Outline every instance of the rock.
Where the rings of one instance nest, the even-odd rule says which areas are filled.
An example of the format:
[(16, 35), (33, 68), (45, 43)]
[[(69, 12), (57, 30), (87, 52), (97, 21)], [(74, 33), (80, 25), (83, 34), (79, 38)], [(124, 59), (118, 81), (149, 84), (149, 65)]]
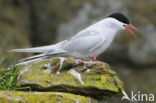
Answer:
[(90, 62), (70, 58), (58, 57), (52, 57), (54, 58), (45, 59), (32, 63), (31, 63), (24, 65), (19, 65), (16, 70), (20, 73), (19, 74), (17, 78), (16, 85), (20, 87), (27, 86), (31, 87), (32, 90), (43, 91), (55, 91), (68, 92), (76, 94), (81, 94), (91, 96), (97, 96), (95, 97), (102, 96), (108, 96), (108, 97), (112, 96), (121, 95), (121, 90), (123, 90), (123, 86), (122, 83), (117, 76), (115, 72), (111, 70), (109, 66), (102, 62), (96, 62), (88, 61)]
[(11, 91), (0, 91), (0, 103), (97, 103), (97, 101), (91, 98), (78, 95), (71, 94), (69, 93), (53, 92), (27, 92)]

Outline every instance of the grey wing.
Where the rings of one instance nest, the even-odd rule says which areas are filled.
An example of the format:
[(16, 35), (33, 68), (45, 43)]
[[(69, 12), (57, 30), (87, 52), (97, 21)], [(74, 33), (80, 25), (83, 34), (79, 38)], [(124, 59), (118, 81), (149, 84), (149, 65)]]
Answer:
[(96, 50), (98, 48), (104, 43), (105, 39), (103, 35), (102, 36), (102, 31), (98, 31), (100, 30), (96, 31), (95, 30), (93, 31), (88, 31), (80, 32), (82, 33), (75, 36), (70, 40), (63, 46), (64, 49), (70, 52), (86, 53)]
[(71, 38), (71, 40), (72, 40), (83, 37), (97, 34), (102, 34), (103, 33), (103, 29), (101, 27), (97, 27), (93, 26), (95, 27), (89, 27), (81, 31)]

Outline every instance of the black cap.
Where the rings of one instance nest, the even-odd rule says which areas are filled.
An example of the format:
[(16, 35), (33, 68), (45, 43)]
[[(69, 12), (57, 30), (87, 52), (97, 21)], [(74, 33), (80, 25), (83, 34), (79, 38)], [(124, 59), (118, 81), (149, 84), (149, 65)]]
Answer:
[(114, 18), (123, 23), (128, 24), (129, 24), (129, 21), (127, 17), (120, 13), (114, 13), (109, 16), (107, 17), (111, 17)]

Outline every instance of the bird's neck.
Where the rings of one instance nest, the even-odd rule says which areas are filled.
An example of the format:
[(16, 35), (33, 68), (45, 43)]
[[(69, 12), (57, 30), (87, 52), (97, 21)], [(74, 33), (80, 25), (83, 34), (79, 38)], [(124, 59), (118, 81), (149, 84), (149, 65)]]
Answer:
[(118, 25), (120, 25), (118, 21), (113, 18), (108, 18), (104, 19), (98, 22), (97, 24), (101, 25), (104, 29), (105, 28), (111, 29), (115, 31), (117, 31), (121, 30), (121, 27)]
[(97, 25), (103, 28), (105, 37), (106, 37), (109, 42), (113, 42), (112, 41), (114, 38), (118, 33), (116, 33), (122, 29), (118, 26), (113, 23), (117, 21), (114, 21), (114, 19), (108, 18), (106, 19), (104, 19), (100, 21), (95, 25)]
[(108, 19), (104, 19), (100, 21), (95, 25), (97, 25), (103, 28), (103, 29), (105, 33), (105, 35), (112, 35), (114, 37), (117, 33), (117, 32), (121, 30), (121, 28), (116, 25), (115, 26), (113, 22), (112, 24), (113, 20), (114, 19), (106, 18)]

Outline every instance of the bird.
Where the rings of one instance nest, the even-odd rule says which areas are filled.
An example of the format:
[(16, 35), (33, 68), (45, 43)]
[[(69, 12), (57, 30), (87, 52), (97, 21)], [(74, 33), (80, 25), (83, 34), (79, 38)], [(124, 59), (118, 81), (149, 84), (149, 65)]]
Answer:
[(28, 61), (34, 61), (43, 58), (51, 57), (57, 55), (61, 55), (70, 57), (75, 58), (86, 60), (96, 61), (96, 57), (97, 57), (107, 49), (110, 45), (117, 34), (119, 34), (118, 32), (122, 30), (125, 30), (129, 32), (132, 36), (136, 38), (136, 36), (129, 28), (138, 32), (138, 29), (133, 26), (125, 15), (121, 13), (112, 13), (112, 14), (98, 22), (82, 30), (74, 35), (74, 36), (67, 40), (64, 40), (52, 45), (38, 47), (21, 49), (13, 49), (8, 51), (11, 52), (25, 52), (38, 53), (37, 55), (28, 57), (21, 60), (22, 62), (27, 60)]

